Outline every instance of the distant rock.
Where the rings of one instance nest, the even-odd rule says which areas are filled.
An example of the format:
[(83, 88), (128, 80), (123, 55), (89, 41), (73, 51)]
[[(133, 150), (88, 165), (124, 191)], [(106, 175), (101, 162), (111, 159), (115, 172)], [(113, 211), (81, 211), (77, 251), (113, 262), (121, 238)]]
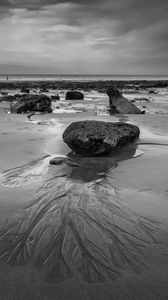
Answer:
[(126, 123), (122, 123), (120, 122), (114, 123), (99, 121), (80, 121), (73, 123), (67, 127), (63, 134), (63, 140), (74, 152), (88, 156), (100, 155), (108, 153), (116, 149), (133, 141), (139, 137), (140, 131), (138, 127), (134, 125)]
[(24, 87), (22, 87), (21, 90), (22, 93), (26, 93), (29, 94), (30, 90), (28, 88)]
[(83, 100), (84, 98), (84, 94), (82, 92), (76, 91), (68, 91), (66, 94), (65, 100)]
[(40, 90), (40, 93), (48, 93), (49, 91), (46, 87), (42, 87)]
[(52, 112), (51, 105), (51, 99), (48, 97), (44, 95), (29, 95), (25, 94), (21, 96), (17, 102), (11, 104), (11, 113), (20, 113), (37, 112), (35, 111), (42, 112), (50, 113)]
[(157, 91), (153, 90), (149, 90), (149, 94), (157, 94)]
[(1, 92), (2, 97), (3, 96), (7, 96), (8, 94), (8, 92), (2, 91)]
[(59, 94), (55, 94), (57, 95), (51, 95), (51, 97), (52, 101), (56, 101), (61, 99), (60, 98)]
[[(141, 114), (141, 110), (138, 108), (132, 103), (126, 99), (118, 89), (114, 87), (109, 87), (107, 91), (107, 95), (109, 96), (109, 102), (110, 110), (109, 108), (110, 114), (122, 113), (129, 114)], [(115, 106), (115, 110), (114, 108)]]

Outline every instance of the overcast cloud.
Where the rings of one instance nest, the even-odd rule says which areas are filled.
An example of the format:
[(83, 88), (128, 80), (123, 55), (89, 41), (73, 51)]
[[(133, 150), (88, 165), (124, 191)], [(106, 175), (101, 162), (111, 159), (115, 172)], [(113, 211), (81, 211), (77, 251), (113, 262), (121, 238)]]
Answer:
[(44, 73), (67, 74), (139, 74), (168, 75), (168, 0), (85, 0), (60, 1), (52, 0), (0, 0), (0, 73)]

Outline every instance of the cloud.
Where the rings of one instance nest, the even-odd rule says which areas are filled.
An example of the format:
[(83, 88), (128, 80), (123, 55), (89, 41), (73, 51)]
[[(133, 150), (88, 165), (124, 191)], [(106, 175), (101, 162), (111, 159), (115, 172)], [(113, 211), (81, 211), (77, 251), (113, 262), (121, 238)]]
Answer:
[(0, 35), (1, 39), (0, 54), (0, 63), (9, 66), (23, 65), (35, 68), (40, 68), (43, 73), (47, 69), (69, 73), (79, 72), (80, 73), (130, 73), (143, 72), (141, 73), (163, 72), (167, 72), (168, 63), (167, 58), (168, 35), (167, 32), (167, 18), (168, 4), (167, 0), (140, 0), (106, 0), (102, 1), (98, 0), (73, 0), (69, 1), (39, 0), (16, 0), (4, 1), (0, 0)]

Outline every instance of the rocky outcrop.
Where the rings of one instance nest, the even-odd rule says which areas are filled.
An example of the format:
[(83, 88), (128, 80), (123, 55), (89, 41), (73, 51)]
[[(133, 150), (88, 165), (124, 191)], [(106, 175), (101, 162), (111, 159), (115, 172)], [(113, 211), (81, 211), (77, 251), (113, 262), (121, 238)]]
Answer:
[(23, 113), (34, 112), (34, 111), (50, 113), (52, 112), (51, 105), (51, 99), (48, 97), (44, 95), (29, 95), (25, 94), (21, 96), (17, 102), (11, 104), (11, 113)]
[(65, 100), (83, 100), (84, 98), (84, 94), (82, 92), (76, 91), (68, 91), (66, 94)]
[(110, 106), (109, 110), (110, 114), (122, 113), (129, 114), (140, 114), (142, 113), (140, 109), (136, 107), (133, 103), (129, 102), (116, 87), (111, 87), (107, 89), (107, 94), (109, 97), (109, 106)]
[(114, 123), (99, 121), (81, 121), (73, 123), (67, 127), (63, 134), (63, 139), (66, 144), (75, 152), (79, 154), (95, 156), (93, 155), (101, 155), (112, 151), (123, 145), (125, 145), (133, 141), (139, 137), (140, 129), (136, 126), (131, 124), (118, 122)]

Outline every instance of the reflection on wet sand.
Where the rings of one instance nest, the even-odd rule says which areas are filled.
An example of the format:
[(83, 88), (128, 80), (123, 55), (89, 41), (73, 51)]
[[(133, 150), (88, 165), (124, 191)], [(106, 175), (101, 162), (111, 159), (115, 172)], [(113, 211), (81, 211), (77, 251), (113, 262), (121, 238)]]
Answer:
[(117, 167), (118, 162), (124, 160), (133, 158), (141, 155), (145, 152), (142, 150), (137, 149), (137, 145), (135, 144), (130, 144), (118, 150), (116, 150), (105, 156), (95, 157), (83, 157), (72, 152), (70, 152), (68, 156), (74, 160), (79, 165), (77, 168), (73, 168), (71, 172), (70, 173), (70, 178), (74, 180), (86, 182), (97, 180), (102, 179), (100, 178), (105, 178), (108, 173), (113, 169)]
[(114, 155), (114, 160), (112, 157), (96, 158), (81, 158), (70, 155), (75, 160), (81, 163), (72, 168), (67, 164), (51, 167), (55, 174), (43, 183), (32, 202), (29, 206), (19, 213), (10, 217), (4, 228), (0, 231), (0, 259), (11, 264), (16, 264), (21, 265), (29, 263), (41, 267), (44, 273), (45, 281), (49, 283), (58, 283), (74, 276), (79, 276), (81, 280), (89, 283), (98, 282), (103, 282), (116, 279), (127, 269), (131, 269), (135, 272), (141, 272), (145, 266), (145, 251), (146, 247), (153, 243), (157, 243), (156, 235), (160, 230), (160, 224), (151, 219), (138, 214), (129, 208), (124, 201), (124, 197), (122, 193), (112, 185), (112, 178), (114, 174), (116, 165), (116, 161), (121, 159), (125, 153), (124, 159), (129, 158), (134, 156), (136, 148), (132, 146), (132, 152), (126, 150), (119, 154)]

